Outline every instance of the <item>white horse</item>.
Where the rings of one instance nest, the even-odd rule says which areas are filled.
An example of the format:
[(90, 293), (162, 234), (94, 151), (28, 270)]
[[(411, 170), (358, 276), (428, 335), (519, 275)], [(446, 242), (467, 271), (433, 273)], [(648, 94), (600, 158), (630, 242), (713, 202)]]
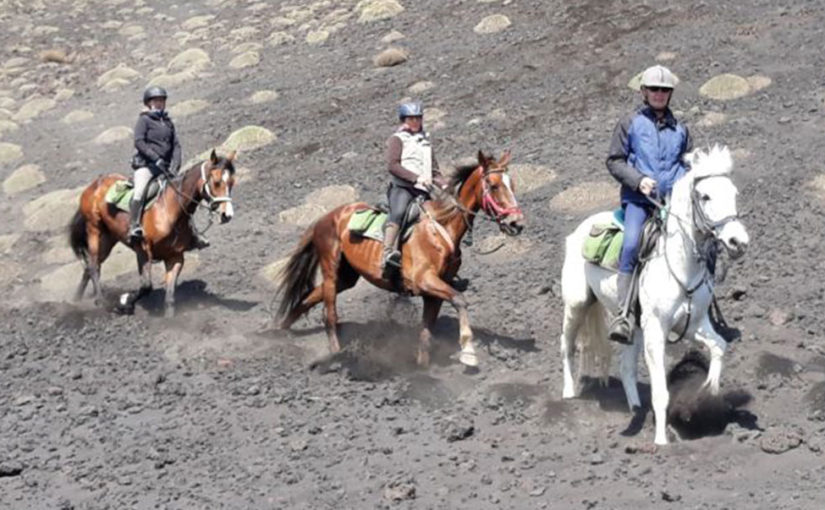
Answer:
[[(641, 406), (636, 379), (638, 354), (643, 344), (650, 379), (653, 409), (656, 425), (655, 444), (667, 444), (666, 413), (669, 400), (665, 368), (665, 345), (670, 331), (696, 340), (709, 348), (711, 360), (704, 388), (717, 395), (726, 343), (712, 327), (707, 311), (713, 295), (713, 278), (708, 268), (708, 258), (714, 245), (721, 243), (733, 259), (743, 255), (749, 241), (748, 234), (738, 217), (736, 203), (737, 189), (730, 178), (733, 162), (728, 148), (715, 146), (709, 152), (695, 151), (684, 157), (691, 169), (675, 183), (667, 208), (663, 231), (652, 254), (639, 275), (640, 327), (635, 328), (631, 345), (624, 346), (620, 363), (621, 377), (628, 404), (632, 410)], [(612, 351), (606, 332), (605, 307), (612, 312), (617, 310), (617, 273), (586, 261), (582, 255), (582, 244), (594, 224), (611, 223), (612, 213), (604, 212), (588, 217), (566, 240), (566, 251), (562, 274), (562, 294), (565, 307), (561, 347), (564, 377), (563, 398), (572, 398), (577, 394), (571, 370), (571, 358), (577, 337), (581, 354), (580, 369), (598, 370), (603, 378), (607, 378)]]

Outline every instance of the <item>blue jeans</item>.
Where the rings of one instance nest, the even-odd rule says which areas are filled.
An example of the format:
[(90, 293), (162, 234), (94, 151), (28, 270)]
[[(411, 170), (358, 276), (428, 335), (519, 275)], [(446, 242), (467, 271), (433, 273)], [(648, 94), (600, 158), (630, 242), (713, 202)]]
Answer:
[(632, 273), (638, 262), (639, 246), (644, 224), (652, 211), (652, 207), (632, 202), (624, 202), (624, 236), (619, 263), (619, 272), (628, 274)]

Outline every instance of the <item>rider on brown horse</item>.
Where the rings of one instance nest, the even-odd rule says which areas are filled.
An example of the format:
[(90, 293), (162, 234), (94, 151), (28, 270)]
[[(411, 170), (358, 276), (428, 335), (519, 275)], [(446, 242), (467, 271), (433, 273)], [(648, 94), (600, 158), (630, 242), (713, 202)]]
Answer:
[[(130, 204), (130, 226), (129, 237), (131, 242), (140, 241), (144, 235), (141, 223), (144, 204), (149, 183), (160, 175), (165, 175), (170, 181), (178, 172), (181, 165), (181, 148), (174, 124), (165, 109), (167, 96), (166, 90), (157, 86), (151, 86), (144, 91), (143, 102), (148, 109), (140, 113), (134, 131), (136, 153), (133, 158), (134, 180), (133, 197)], [(209, 246), (209, 241), (199, 235), (190, 221), (192, 233), (192, 248), (204, 248)]]
[(401, 254), (398, 248), (398, 237), (408, 207), (411, 201), (420, 196), (428, 198), (434, 182), (441, 189), (447, 186), (447, 181), (442, 176), (433, 152), (428, 133), (423, 128), (423, 110), (420, 102), (402, 103), (397, 110), (401, 124), (386, 142), (386, 159), (391, 180), (387, 193), (390, 212), (388, 220), (384, 227), (384, 245), (382, 267), (389, 265), (400, 267)]

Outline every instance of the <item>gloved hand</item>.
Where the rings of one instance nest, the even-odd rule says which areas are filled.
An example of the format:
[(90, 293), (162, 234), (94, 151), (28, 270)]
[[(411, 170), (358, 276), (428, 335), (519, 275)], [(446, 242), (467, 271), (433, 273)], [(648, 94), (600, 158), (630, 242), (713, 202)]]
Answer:
[(423, 176), (419, 176), (416, 181), (416, 185), (422, 186), (427, 189), (431, 188), (433, 183), (431, 178)]
[(170, 171), (168, 162), (160, 158), (154, 163), (156, 167), (161, 170), (161, 172), (169, 178), (173, 177), (172, 173)]

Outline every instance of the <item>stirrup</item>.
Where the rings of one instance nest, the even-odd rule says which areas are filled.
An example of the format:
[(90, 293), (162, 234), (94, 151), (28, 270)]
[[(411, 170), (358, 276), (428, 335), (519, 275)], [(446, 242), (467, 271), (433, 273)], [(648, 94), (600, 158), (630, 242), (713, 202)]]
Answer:
[(401, 267), (401, 254), (399, 250), (394, 250), (385, 256), (384, 261), (384, 267), (391, 266), (400, 269)]
[(142, 240), (144, 236), (144, 232), (141, 226), (136, 226), (131, 228), (128, 234), (130, 241), (137, 241)]
[(625, 316), (619, 315), (613, 321), (610, 326), (610, 329), (608, 337), (611, 341), (626, 345), (632, 345), (633, 326), (629, 319)]

